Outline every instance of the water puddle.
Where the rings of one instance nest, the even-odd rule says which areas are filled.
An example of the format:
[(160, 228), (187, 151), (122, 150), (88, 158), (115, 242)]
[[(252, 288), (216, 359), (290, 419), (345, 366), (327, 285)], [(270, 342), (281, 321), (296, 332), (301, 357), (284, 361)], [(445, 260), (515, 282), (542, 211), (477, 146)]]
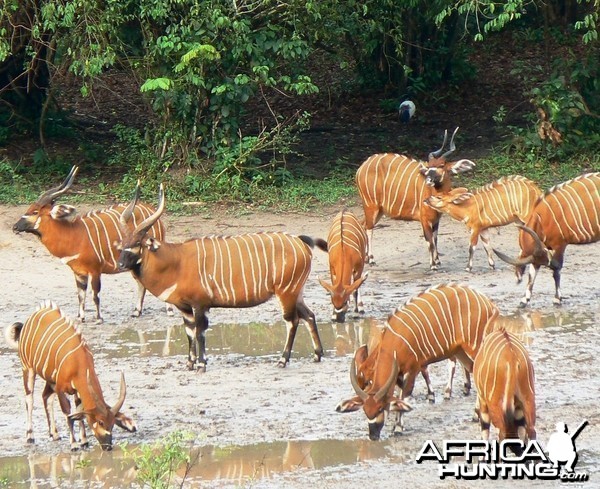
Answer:
[[(243, 487), (256, 480), (269, 478), (277, 474), (305, 470), (321, 469), (334, 466), (353, 465), (371, 460), (386, 460), (403, 464), (407, 458), (394, 452), (393, 442), (374, 442), (367, 440), (317, 440), (264, 443), (244, 446), (220, 447), (209, 446), (192, 448), (189, 453), (191, 462), (189, 468), (182, 467), (176, 472), (180, 482), (184, 477), (187, 485), (205, 487), (207, 482), (225, 481)], [(136, 447), (130, 446), (125, 451), (117, 447), (111, 452), (103, 452), (97, 447), (89, 451), (74, 453), (69, 452), (52, 455), (34, 452), (27, 456), (5, 458), (0, 461), (0, 479), (7, 487), (16, 488), (92, 487), (99, 488), (125, 487), (136, 481), (136, 469), (132, 455), (136, 453)]]
[[(207, 332), (207, 354), (212, 355), (241, 355), (253, 357), (271, 356), (278, 355), (283, 347), (286, 337), (286, 329), (283, 321), (272, 324), (258, 323), (236, 324), (213, 324)], [(182, 326), (174, 325), (160, 331), (129, 328), (122, 330), (99, 349), (112, 358), (135, 356), (164, 356), (187, 355), (188, 349), (187, 337)], [(557, 310), (553, 312), (526, 311), (499, 317), (498, 324), (517, 336), (526, 344), (531, 344), (536, 331), (543, 330), (551, 334), (573, 333), (582, 332), (596, 324), (597, 320), (595, 313), (574, 313)], [(382, 326), (385, 322), (369, 318), (364, 318), (342, 324), (332, 323), (319, 323), (319, 332), (322, 343), (328, 355), (343, 356), (350, 354), (359, 346), (366, 343), (372, 331)], [(301, 357), (311, 356), (313, 349), (311, 340), (304, 326), (300, 326), (294, 344), (293, 355)]]

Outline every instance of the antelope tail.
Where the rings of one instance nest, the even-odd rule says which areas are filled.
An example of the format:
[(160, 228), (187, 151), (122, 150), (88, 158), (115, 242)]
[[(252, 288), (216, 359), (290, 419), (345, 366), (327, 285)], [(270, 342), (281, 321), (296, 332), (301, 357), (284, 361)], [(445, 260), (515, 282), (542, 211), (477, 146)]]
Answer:
[(305, 235), (301, 235), (297, 237), (301, 240), (311, 248), (313, 248), (316, 246), (323, 251), (326, 252), (328, 251), (328, 245), (326, 241), (320, 238), (313, 238)]
[(18, 349), (18, 343), (23, 325), (24, 324), (20, 322), (16, 322), (11, 325), (6, 327), (4, 332), (5, 334), (5, 340), (9, 347), (13, 349)]

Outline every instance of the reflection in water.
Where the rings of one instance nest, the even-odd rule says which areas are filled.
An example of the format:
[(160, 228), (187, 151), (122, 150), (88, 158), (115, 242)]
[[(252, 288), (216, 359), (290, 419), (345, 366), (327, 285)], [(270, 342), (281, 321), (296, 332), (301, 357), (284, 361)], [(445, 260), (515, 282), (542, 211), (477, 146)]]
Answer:
[(0, 477), (7, 482), (7, 487), (16, 488), (29, 488), (33, 489), (75, 487), (96, 487), (100, 488), (123, 487), (127, 486), (135, 480), (135, 471), (132, 461), (124, 461), (123, 453), (120, 449), (108, 452), (97, 447), (91, 451), (75, 452), (68, 452), (51, 455), (33, 452), (27, 456), (2, 459)]
[[(330, 466), (347, 465), (374, 459), (392, 458), (399, 463), (405, 462), (404, 457), (396, 455), (390, 456), (390, 442), (376, 442), (362, 439), (345, 441), (338, 440), (292, 441), (220, 448), (211, 446), (192, 448), (190, 452), (191, 468), (181, 467), (176, 474), (193, 486), (204, 481), (226, 480), (243, 486), (253, 480), (272, 477), (277, 474), (299, 470), (319, 469)], [(126, 487), (135, 482), (135, 469), (133, 460), (118, 447), (111, 452), (104, 452), (99, 449), (84, 452), (49, 455), (32, 452), (29, 456), (5, 458), (1, 461), (0, 478), (5, 479), (9, 487), (34, 489), (68, 487)], [(135, 447), (129, 446), (127, 451), (135, 454)]]
[[(257, 323), (241, 324), (213, 324), (207, 332), (207, 351), (211, 355), (239, 354), (254, 357), (279, 355), (286, 339), (285, 324), (281, 321), (274, 324)], [(111, 339), (111, 345), (106, 347), (106, 354), (112, 358), (135, 355), (144, 356), (158, 356), (187, 355), (188, 343), (183, 326), (172, 325), (161, 331), (146, 331), (136, 328), (121, 330), (118, 335)], [(533, 332), (540, 329), (568, 328), (585, 329), (594, 323), (594, 314), (574, 314), (557, 309), (551, 313), (532, 310), (520, 311), (514, 314), (499, 316), (498, 324), (517, 336), (526, 344), (531, 344)], [(374, 335), (380, 334), (383, 321), (370, 318), (363, 318), (345, 323), (319, 323), (319, 330), (323, 345), (330, 354), (337, 356), (351, 355), (361, 344), (367, 344)], [(299, 330), (294, 346), (294, 355), (301, 357), (312, 356), (312, 344), (309, 336), (303, 328)]]

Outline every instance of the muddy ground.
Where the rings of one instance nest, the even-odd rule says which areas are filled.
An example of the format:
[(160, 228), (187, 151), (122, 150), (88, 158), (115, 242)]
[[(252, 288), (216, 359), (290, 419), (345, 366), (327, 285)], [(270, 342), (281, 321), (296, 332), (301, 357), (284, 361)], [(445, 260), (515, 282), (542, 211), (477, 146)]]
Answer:
[[(506, 481), (465, 482), (439, 480), (436, 463), (415, 464), (414, 459), (426, 439), (478, 439), (479, 427), (470, 421), (474, 395), (463, 397), (458, 388), (450, 402), (441, 399), (446, 377), (446, 362), (434, 365), (430, 371), (438, 401), (431, 406), (425, 398), (424, 382), (417, 380), (413, 399), (414, 410), (406, 416), (406, 433), (392, 438), (387, 425), (380, 442), (368, 442), (366, 418), (362, 412), (339, 414), (334, 411), (338, 401), (353, 395), (347, 372), (354, 347), (366, 340), (370, 327), (385, 320), (389, 312), (426, 287), (449, 281), (468, 284), (486, 294), (498, 304), (507, 325), (523, 334), (536, 368), (538, 438), (544, 444), (560, 420), (573, 427), (588, 419), (589, 425), (576, 440), (580, 456), (577, 468), (592, 474), (585, 487), (598, 487), (600, 474), (600, 382), (596, 374), (600, 365), (600, 270), (597, 264), (599, 244), (568, 248), (562, 286), (565, 304), (559, 308), (552, 305), (553, 283), (549, 270), (540, 271), (531, 306), (525, 312), (516, 308), (525, 286), (515, 284), (512, 268), (500, 262), (494, 272), (488, 269), (483, 248), (476, 251), (474, 272), (465, 272), (468, 237), (466, 227), (447, 218), (442, 219), (439, 241), (443, 270), (430, 273), (426, 248), (418, 223), (394, 222), (384, 218), (375, 232), (374, 249), (377, 262), (363, 287), (366, 315), (341, 327), (331, 324), (329, 301), (316, 276), (328, 276), (327, 255), (315, 249), (313, 270), (305, 290), (306, 303), (316, 314), (326, 354), (321, 363), (312, 363), (307, 331), (300, 328), (290, 365), (284, 370), (275, 366), (283, 345), (285, 328), (275, 300), (251, 309), (215, 310), (209, 315), (213, 327), (208, 335), (209, 363), (205, 375), (185, 369), (187, 342), (178, 317), (168, 317), (158, 299), (148, 297), (142, 318), (130, 318), (137, 289), (129, 275), (104, 276), (101, 298), (105, 324), (94, 324), (90, 298), (83, 332), (95, 353), (96, 367), (109, 404), (116, 398), (120, 371), (124, 371), (128, 387), (124, 411), (136, 419), (139, 430), (134, 434), (116, 431), (115, 441), (136, 444), (152, 442), (177, 429), (193, 433), (196, 447), (206, 448), (196, 463), (205, 470), (190, 474), (188, 487), (311, 487), (335, 487), (388, 485), (414, 487), (508, 486)], [(3, 343), (0, 348), (0, 479), (10, 485), (20, 480), (20, 487), (62, 487), (60, 480), (76, 487), (128, 487), (133, 476), (130, 463), (125, 471), (120, 450), (101, 454), (97, 446), (73, 462), (65, 437), (57, 443), (48, 440), (40, 395), (42, 383), (37, 384), (34, 415), (37, 444), (33, 447), (24, 444), (26, 416), (18, 355)], [(0, 322), (2, 327), (26, 318), (41, 300), (54, 299), (70, 317), (77, 316), (75, 281), (69, 268), (51, 256), (33, 236), (15, 236), (10, 229), (25, 208), (1, 207), (0, 212)], [(215, 217), (166, 217), (170, 241), (211, 233), (230, 234), (261, 230), (282, 230), (326, 238), (330, 221), (338, 209), (309, 214), (226, 213)], [(516, 228), (509, 226), (492, 235), (494, 245), (516, 255)], [(65, 472), (57, 476), (37, 475), (39, 486), (30, 483), (27, 465), (40, 458), (38, 471), (52, 463)], [(63, 418), (58, 420), (60, 433), (67, 431)], [(548, 488), (549, 482), (526, 483)], [(462, 372), (457, 373), (457, 387), (462, 383)]]

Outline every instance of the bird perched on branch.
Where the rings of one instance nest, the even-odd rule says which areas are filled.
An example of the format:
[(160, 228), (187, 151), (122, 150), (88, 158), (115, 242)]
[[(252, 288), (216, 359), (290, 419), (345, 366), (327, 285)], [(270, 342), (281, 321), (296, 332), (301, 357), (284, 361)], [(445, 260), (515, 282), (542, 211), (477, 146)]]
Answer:
[(410, 99), (402, 102), (399, 106), (399, 116), (402, 123), (408, 123), (415, 113), (416, 107), (414, 103)]

